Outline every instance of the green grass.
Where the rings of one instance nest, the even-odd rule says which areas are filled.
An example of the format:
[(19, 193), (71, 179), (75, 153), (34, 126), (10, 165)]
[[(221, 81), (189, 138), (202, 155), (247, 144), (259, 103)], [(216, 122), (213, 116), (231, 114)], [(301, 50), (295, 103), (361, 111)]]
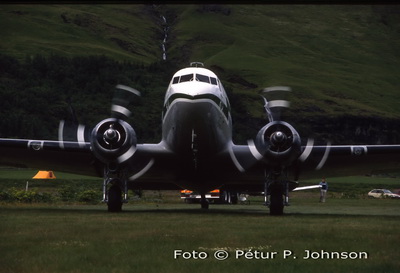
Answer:
[[(321, 272), (321, 268), (326, 268), (325, 272), (397, 272), (399, 266), (397, 240), (398, 242), (399, 204), (398, 200), (347, 200), (333, 199), (321, 205), (312, 197), (298, 199), (293, 198), (293, 206), (289, 207), (284, 217), (272, 217), (266, 214), (266, 208), (258, 204), (229, 206), (223, 205), (211, 206), (209, 211), (201, 211), (197, 205), (177, 204), (128, 204), (122, 214), (110, 214), (105, 211), (105, 206), (59, 206), (4, 204), (0, 206), (0, 249), (5, 250), (0, 257), (0, 272), (156, 272), (197, 272)], [(368, 260), (303, 260), (304, 250), (321, 251), (368, 251)], [(265, 260), (234, 259), (235, 249), (269, 252), (279, 252), (275, 259)], [(204, 251), (210, 256), (204, 260), (196, 260), (174, 259), (173, 254), (178, 249), (185, 251)], [(213, 258), (213, 252), (220, 249), (228, 250), (230, 256), (226, 261), (218, 261)], [(282, 254), (284, 250), (292, 250), (298, 258), (283, 259)]]
[[(124, 211), (118, 214), (107, 213), (106, 205), (84, 205), (73, 202), (34, 203), (28, 204), (16, 202), (0, 203), (0, 265), (0, 272), (159, 272), (161, 267), (164, 272), (278, 272), (320, 272), (321, 267), (328, 268), (327, 272), (397, 272), (399, 264), (397, 251), (398, 227), (400, 219), (400, 201), (388, 199), (367, 199), (364, 194), (376, 183), (381, 187), (396, 188), (399, 180), (391, 173), (392, 178), (383, 175), (374, 177), (357, 176), (328, 179), (330, 190), (326, 203), (319, 203), (319, 191), (315, 190), (291, 193), (290, 206), (286, 207), (284, 217), (273, 217), (268, 215), (268, 210), (262, 203), (262, 197), (252, 196), (248, 205), (211, 205), (208, 211), (201, 210), (198, 204), (184, 204), (179, 198), (178, 192), (156, 192), (146, 191), (142, 200), (133, 199), (123, 207)], [(74, 187), (99, 188), (101, 181), (60, 173), (55, 174), (63, 179), (49, 180), (28, 180), (37, 191), (55, 191), (66, 185)], [(322, 251), (368, 252), (368, 260), (304, 260), (305, 250)], [(0, 189), (15, 188), (24, 189), (26, 181), (36, 170), (19, 170), (1, 169), (0, 174)], [(277, 252), (276, 258), (266, 260), (234, 258), (237, 249), (246, 251)], [(174, 250), (205, 252), (209, 256), (204, 260), (174, 259)], [(231, 256), (225, 261), (216, 261), (212, 254), (217, 250), (227, 250)], [(284, 250), (291, 250), (297, 258), (282, 259)], [(352, 198), (343, 197), (339, 193), (356, 191), (359, 195)], [(303, 184), (316, 184), (312, 179)], [(346, 188), (354, 184), (356, 188)]]

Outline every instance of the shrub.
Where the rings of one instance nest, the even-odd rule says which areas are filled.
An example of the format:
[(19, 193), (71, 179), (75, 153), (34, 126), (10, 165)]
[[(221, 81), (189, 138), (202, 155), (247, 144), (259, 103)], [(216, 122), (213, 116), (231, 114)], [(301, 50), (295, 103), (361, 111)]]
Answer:
[(52, 195), (48, 193), (39, 193), (35, 191), (18, 190), (14, 188), (12, 188), (7, 191), (0, 192), (0, 200), (3, 201), (10, 201), (26, 203), (39, 202), (50, 202), (54, 201), (54, 199)]
[(75, 188), (71, 186), (63, 186), (60, 190), (59, 188), (58, 194), (61, 200), (64, 201), (71, 201), (76, 199), (77, 193)]
[(81, 192), (77, 194), (77, 199), (79, 202), (94, 203), (98, 203), (101, 199), (101, 195), (98, 191), (92, 190), (86, 190)]

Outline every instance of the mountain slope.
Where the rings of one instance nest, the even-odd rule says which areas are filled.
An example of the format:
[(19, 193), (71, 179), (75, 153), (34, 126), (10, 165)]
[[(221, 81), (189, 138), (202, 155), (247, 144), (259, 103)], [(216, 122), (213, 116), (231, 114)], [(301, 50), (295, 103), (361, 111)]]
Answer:
[[(70, 57), (103, 55), (121, 62), (128, 61), (149, 67), (155, 64), (164, 68), (157, 70), (164, 82), (159, 79), (148, 86), (157, 91), (145, 90), (150, 96), (144, 105), (158, 108), (161, 103), (154, 103), (154, 99), (162, 100), (162, 95), (174, 70), (187, 65), (191, 61), (201, 61), (220, 76), (229, 94), (232, 103), (236, 130), (242, 132), (242, 141), (252, 136), (265, 121), (262, 104), (258, 91), (267, 86), (288, 85), (293, 89), (291, 110), (284, 112), (288, 119), (303, 125), (300, 132), (329, 131), (328, 138), (340, 131), (344, 142), (364, 130), (367, 138), (373, 130), (382, 135), (392, 132), (400, 120), (400, 50), (400, 8), (396, 6), (336, 5), (123, 5), (0, 5), (0, 34), (2, 38), (0, 48), (2, 53), (24, 61), (38, 54), (45, 56), (56, 55)], [(141, 77), (150, 79), (154, 69), (140, 69)], [(167, 61), (162, 60), (162, 43), (166, 33)], [(80, 106), (89, 103), (94, 98), (89, 94), (79, 101)], [(138, 76), (134, 72), (126, 84), (136, 85), (135, 80)], [(150, 109), (154, 113), (160, 109)]]
[[(400, 54), (399, 24), (382, 23), (384, 12), (377, 7), (363, 6), (321, 6), (295, 5), (291, 6), (281, 5), (277, 6), (269, 5), (232, 5), (229, 15), (212, 11), (207, 12), (195, 7), (183, 15), (176, 28), (178, 42), (191, 47), (191, 58), (205, 61), (206, 65), (222, 67), (230, 73), (239, 75), (260, 89), (265, 86), (278, 85), (290, 85), (296, 92), (297, 109), (303, 109), (310, 105), (315, 105), (322, 114), (339, 115), (344, 111), (363, 116), (379, 115), (400, 118), (399, 96)], [(397, 20), (400, 14), (392, 14)]]
[(26, 55), (45, 54), (56, 54), (69, 56), (84, 55), (105, 55), (118, 60), (126, 60), (148, 64), (157, 60), (159, 56), (159, 44), (151, 42), (156, 40), (155, 35), (156, 23), (148, 13), (146, 7), (135, 5), (77, 5), (0, 5), (0, 19), (2, 40), (1, 45), (2, 53), (14, 56), (23, 59)]

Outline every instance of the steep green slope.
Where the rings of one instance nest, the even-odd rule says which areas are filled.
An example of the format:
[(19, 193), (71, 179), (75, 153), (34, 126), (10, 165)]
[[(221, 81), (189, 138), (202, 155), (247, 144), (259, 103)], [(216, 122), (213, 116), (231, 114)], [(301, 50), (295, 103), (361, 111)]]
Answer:
[[(371, 116), (400, 117), (399, 91), (400, 59), (400, 33), (399, 22), (384, 22), (385, 18), (393, 17), (399, 19), (399, 14), (388, 14), (384, 7), (357, 6), (265, 5), (235, 5), (224, 7), (230, 10), (229, 16), (223, 9), (205, 10), (193, 6), (183, 14), (175, 29), (178, 44), (189, 46), (191, 59), (202, 60), (209, 66), (215, 65), (240, 76), (260, 89), (265, 86), (282, 85), (292, 86), (296, 92), (295, 110), (306, 109), (310, 106), (321, 115), (339, 115), (343, 112), (359, 116)], [(258, 88), (250, 88), (253, 93)]]
[[(119, 5), (0, 5), (0, 49), (3, 54), (30, 61), (38, 54), (45, 56), (58, 55), (71, 58), (80, 56), (103, 55), (121, 62), (126, 61), (144, 65), (150, 69), (132, 69), (132, 77), (107, 75), (111, 84), (127, 77), (126, 83), (141, 88), (148, 97), (138, 109), (153, 107), (149, 112), (158, 114), (162, 100), (162, 94), (174, 70), (186, 65), (191, 61), (201, 61), (220, 76), (230, 96), (233, 108), (235, 130), (242, 135), (241, 140), (251, 137), (265, 121), (261, 99), (257, 93), (264, 87), (276, 85), (288, 85), (293, 89), (291, 110), (285, 112), (287, 119), (299, 123), (300, 133), (320, 132), (327, 131), (326, 139), (341, 131), (341, 135), (332, 139), (345, 142), (361, 133), (367, 138), (377, 131), (379, 135), (397, 136), (390, 139), (379, 137), (379, 142), (396, 141), (400, 138), (396, 125), (400, 119), (400, 8), (396, 6), (337, 5)], [(93, 102), (93, 94), (81, 95), (89, 86), (84, 83), (79, 86), (71, 86), (71, 90), (82, 90), (76, 93), (70, 92), (82, 109)], [(143, 114), (142, 125), (159, 123), (159, 117), (155, 114), (149, 115)], [(167, 52), (167, 61), (163, 61), (161, 45), (168, 27)], [(96, 100), (98, 105), (109, 105), (108, 96), (103, 92)], [(95, 116), (84, 118), (91, 121), (95, 120), (100, 114), (96, 108)], [(44, 84), (47, 93), (60, 91), (51, 89)], [(48, 78), (56, 86), (62, 82)], [(99, 82), (93, 73), (91, 82)], [(157, 80), (152, 79), (152, 74), (157, 73)], [(96, 84), (102, 88), (110, 84)], [(112, 71), (111, 66), (102, 71)], [(68, 98), (69, 94), (56, 97)]]
[(2, 43), (0, 48), (3, 54), (8, 54), (23, 59), (26, 55), (45, 54), (54, 54), (71, 56), (82, 55), (106, 55), (118, 60), (125, 60), (149, 64), (157, 60), (160, 56), (159, 43), (154, 43), (157, 26), (144, 6), (134, 5), (0, 5), (0, 19)]

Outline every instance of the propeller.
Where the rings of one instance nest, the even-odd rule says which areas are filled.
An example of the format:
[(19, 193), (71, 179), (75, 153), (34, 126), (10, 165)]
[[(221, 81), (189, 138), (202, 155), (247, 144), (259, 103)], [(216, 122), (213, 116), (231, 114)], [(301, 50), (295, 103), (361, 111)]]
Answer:
[(127, 123), (127, 119), (131, 116), (132, 112), (128, 109), (136, 96), (140, 96), (140, 92), (133, 88), (123, 85), (117, 85), (115, 93), (112, 100), (111, 111), (111, 117), (98, 123), (92, 131), (90, 140), (92, 147), (94, 153), (99, 160), (107, 164), (110, 170), (116, 170), (135, 154), (137, 141), (136, 134), (132, 126)]
[(77, 142), (81, 148), (90, 143), (94, 154), (99, 160), (108, 165), (110, 169), (118, 169), (120, 165), (124, 163), (133, 156), (136, 151), (136, 146), (137, 140), (135, 130), (126, 122), (132, 113), (128, 108), (136, 96), (140, 96), (140, 92), (133, 88), (123, 85), (117, 85), (115, 93), (112, 100), (111, 111), (111, 117), (101, 121), (91, 130), (85, 126), (78, 123), (72, 106), (70, 104), (70, 114), (72, 118), (60, 121), (58, 132), (58, 136), (60, 147), (64, 149), (66, 144), (70, 141)]
[(61, 120), (59, 124), (58, 135), (59, 144), (60, 148), (64, 149), (67, 142), (78, 142), (79, 147), (84, 148), (89, 141), (90, 137), (90, 131), (85, 125), (72, 123), (70, 121), (66, 120)]
[[(276, 86), (272, 87), (264, 88), (262, 91), (263, 94), (262, 97), (264, 100), (264, 108), (266, 112), (267, 119), (271, 122), (276, 121), (280, 121), (281, 117), (281, 112), (282, 108), (289, 108), (290, 106), (290, 102), (286, 100), (277, 99), (277, 98), (283, 94), (280, 92), (291, 92), (291, 88), (290, 87), (282, 86)], [(268, 96), (268, 101), (267, 99)]]
[[(331, 145), (330, 141), (324, 146), (315, 146), (315, 142), (313, 138), (308, 138), (306, 146), (301, 146), (301, 138), (293, 126), (282, 120), (282, 110), (290, 107), (290, 102), (284, 99), (291, 91), (291, 87), (281, 86), (274, 86), (272, 87), (264, 88), (261, 95), (263, 99), (265, 112), (268, 122), (258, 133), (254, 141), (249, 139), (247, 146), (251, 154), (251, 158), (240, 158), (239, 154), (230, 153), (233, 161), (240, 171), (244, 171), (258, 162), (263, 162), (270, 166), (274, 166), (280, 168), (290, 167), (293, 172), (295, 181), (298, 181), (304, 163), (307, 161), (307, 164), (312, 161), (312, 164), (316, 164), (314, 168), (318, 170), (322, 168), (328, 159)], [(321, 157), (318, 162), (314, 162), (315, 157), (310, 155), (320, 155)]]
[(90, 130), (85, 126), (79, 123), (74, 110), (70, 101), (68, 99), (69, 116), (65, 119), (60, 121), (58, 131), (58, 137), (60, 148), (64, 149), (66, 143), (70, 141), (73, 142), (78, 142), (79, 147), (84, 147), (89, 142), (90, 136)]
[(256, 140), (248, 140), (247, 148), (250, 152), (250, 156), (245, 158), (240, 158), (240, 152), (236, 153), (230, 152), (231, 159), (238, 169), (238, 170), (242, 172), (261, 161), (270, 166), (288, 166), (299, 156), (301, 146), (300, 137), (296, 130), (288, 123), (281, 120), (281, 110), (290, 106), (290, 102), (286, 100), (281, 99), (282, 91), (285, 95), (292, 90), (290, 87), (282, 86), (275, 86), (262, 89), (262, 97), (264, 101), (264, 107), (268, 123), (260, 129), (255, 139)]
[(129, 104), (133, 102), (133, 101), (136, 96), (140, 97), (141, 93), (137, 90), (128, 86), (122, 85), (120, 84), (116, 86), (116, 91), (113, 98), (112, 102), (111, 111), (111, 117), (114, 118), (125, 120), (130, 117), (132, 113), (128, 108)]
[[(264, 100), (264, 107), (267, 117), (270, 122), (277, 121), (281, 121), (281, 117), (282, 109), (290, 107), (290, 103), (288, 100), (284, 100), (280, 99), (283, 95), (287, 94), (287, 92), (291, 92), (291, 88), (286, 86), (276, 86), (272, 87), (264, 88), (262, 92), (265, 96), (262, 96)], [(300, 165), (308, 159), (314, 149), (314, 142), (315, 142), (313, 138), (308, 138), (305, 148), (298, 158), (299, 164), (294, 164), (294, 168), (295, 180), (297, 180), (299, 176), (300, 172)], [(325, 146), (318, 146), (318, 153), (324, 154), (314, 169), (319, 170), (323, 167), (327, 160), (330, 152), (331, 143), (329, 140)], [(270, 135), (271, 143), (276, 147), (282, 147), (286, 140), (287, 140), (287, 136), (284, 131), (279, 131), (279, 130)], [(268, 96), (268, 101), (266, 96)]]

